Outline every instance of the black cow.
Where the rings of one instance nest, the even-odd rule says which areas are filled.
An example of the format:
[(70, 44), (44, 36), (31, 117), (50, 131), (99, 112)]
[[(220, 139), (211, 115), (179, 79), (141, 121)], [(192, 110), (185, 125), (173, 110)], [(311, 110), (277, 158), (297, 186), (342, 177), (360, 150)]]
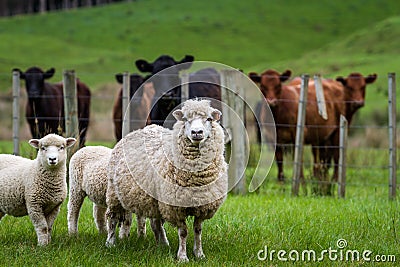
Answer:
[[(33, 138), (40, 138), (50, 133), (61, 134), (65, 132), (63, 88), (63, 83), (50, 84), (44, 81), (54, 76), (55, 70), (53, 67), (45, 72), (38, 67), (31, 67), (25, 73), (18, 69), (12, 71), (19, 71), (21, 79), (25, 80), (28, 99), (26, 107), (26, 119), (29, 124), (31, 133)], [(89, 87), (77, 79), (78, 117), (79, 123), (80, 147), (84, 146), (86, 139), (86, 134), (89, 122), (90, 110), (90, 99), (91, 95)]]
[[(150, 118), (152, 123), (160, 125), (164, 125), (166, 119), (173, 109), (181, 103), (181, 89), (180, 84), (179, 71), (190, 68), (191, 64), (195, 58), (191, 55), (187, 55), (180, 61), (175, 61), (171, 56), (163, 55), (156, 59), (152, 64), (142, 59), (136, 61), (137, 68), (142, 72), (151, 73), (150, 79), (153, 83), (155, 91), (155, 96), (152, 103), (152, 109), (150, 113)], [(161, 71), (163, 71), (161, 75), (154, 75)], [(189, 63), (187, 64), (181, 64), (183, 63)]]

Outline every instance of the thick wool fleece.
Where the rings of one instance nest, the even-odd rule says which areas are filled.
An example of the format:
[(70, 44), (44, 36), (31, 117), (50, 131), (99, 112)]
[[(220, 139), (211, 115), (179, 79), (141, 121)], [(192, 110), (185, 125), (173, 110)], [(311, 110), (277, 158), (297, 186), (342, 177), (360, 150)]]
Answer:
[[(227, 192), (227, 166), (224, 160), (224, 133), (218, 122), (213, 121), (210, 137), (198, 146), (192, 144), (184, 134), (184, 122), (178, 121), (174, 126), (173, 131), (155, 125), (151, 125), (129, 134), (117, 144), (112, 153), (109, 171), (110, 180), (120, 202), (125, 209), (153, 218), (161, 217), (174, 225), (178, 225), (190, 215), (205, 219), (211, 218), (224, 200)], [(185, 105), (182, 110), (189, 121), (193, 116), (206, 116), (209, 112), (209, 102), (192, 101), (191, 105)]]
[(71, 158), (69, 168), (69, 184), (68, 219), (68, 228), (70, 234), (77, 233), (78, 227), (77, 228), (79, 214), (81, 207), (86, 196), (94, 203), (93, 210), (93, 214), (97, 227), (100, 232), (105, 232), (106, 230), (105, 218), (106, 204), (107, 178), (107, 166), (111, 155), (112, 149), (102, 146), (89, 146), (79, 149)]
[[(60, 206), (67, 196), (66, 171), (66, 148), (62, 152), (62, 160), (55, 166), (50, 167), (46, 162), (47, 158), (42, 158), (39, 150), (36, 160), (32, 160), (15, 157), (17, 163), (12, 166), (5, 168), (0, 171), (0, 219), (7, 214), (17, 217), (29, 215), (37, 233), (39, 245), (45, 245), (50, 242), (52, 225), (59, 211)], [(51, 145), (67, 147), (66, 140), (62, 137), (54, 134), (50, 134), (40, 139), (39, 147), (46, 147)], [(9, 159), (9, 156), (0, 156)]]

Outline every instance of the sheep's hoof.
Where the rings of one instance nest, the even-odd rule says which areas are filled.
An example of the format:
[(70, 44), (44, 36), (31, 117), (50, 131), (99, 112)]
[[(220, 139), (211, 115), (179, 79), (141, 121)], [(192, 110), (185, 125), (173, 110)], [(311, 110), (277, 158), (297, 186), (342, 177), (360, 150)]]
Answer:
[(189, 262), (189, 260), (187, 256), (185, 255), (178, 255), (177, 259), (178, 257), (178, 262), (182, 263)]
[(194, 256), (198, 259), (205, 259), (206, 258), (203, 252), (201, 251), (196, 251), (198, 252), (194, 251)]
[(106, 247), (110, 248), (115, 247), (115, 242), (107, 241), (106, 240), (106, 245), (105, 243)]

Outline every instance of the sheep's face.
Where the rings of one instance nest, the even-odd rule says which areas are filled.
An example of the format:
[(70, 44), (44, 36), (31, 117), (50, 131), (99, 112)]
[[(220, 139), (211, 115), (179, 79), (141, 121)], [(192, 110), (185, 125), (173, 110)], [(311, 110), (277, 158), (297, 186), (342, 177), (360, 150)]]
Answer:
[(38, 154), (37, 158), (40, 160), (42, 165), (46, 165), (50, 167), (54, 167), (65, 161), (66, 153), (65, 149), (73, 145), (77, 140), (73, 138), (64, 138), (55, 134), (51, 134), (46, 136), (41, 139), (31, 139), (29, 142), (30, 145), (38, 149)]
[(211, 134), (212, 127), (212, 123), (220, 119), (221, 113), (219, 110), (209, 107), (208, 112), (201, 111), (191, 112), (185, 112), (181, 110), (175, 110), (173, 114), (176, 119), (184, 123), (184, 134), (193, 144), (197, 145), (206, 140)]

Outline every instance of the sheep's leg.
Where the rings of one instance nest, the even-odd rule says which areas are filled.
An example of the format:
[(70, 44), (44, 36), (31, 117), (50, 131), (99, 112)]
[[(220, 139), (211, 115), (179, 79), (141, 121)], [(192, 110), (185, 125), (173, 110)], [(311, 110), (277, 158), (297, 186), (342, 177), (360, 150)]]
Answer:
[(73, 189), (73, 185), (71, 187), (68, 204), (67, 206), (68, 212), (67, 218), (68, 222), (68, 231), (70, 235), (73, 234), (77, 234), (78, 232), (78, 222), (80, 210), (84, 201), (84, 199), (86, 196), (85, 192), (84, 192), (80, 190), (77, 192), (77, 190)]
[(189, 260), (187, 256), (186, 247), (186, 242), (188, 231), (187, 227), (186, 222), (183, 222), (182, 224), (178, 226), (179, 243), (179, 247), (178, 251), (177, 256), (178, 261), (183, 262), (188, 262)]
[(95, 221), (96, 227), (100, 233), (106, 233), (107, 231), (105, 214), (107, 209), (105, 207), (98, 205), (94, 203), (93, 206), (93, 216)]
[(29, 216), (35, 229), (37, 236), (38, 245), (40, 246), (44, 246), (49, 244), (49, 236), (48, 225), (45, 217), (41, 209), (40, 211), (33, 210), (28, 208), (29, 212)]
[(61, 204), (61, 203), (56, 207), (46, 216), (46, 220), (48, 229), (48, 240), (50, 244), (52, 232), (52, 228), (55, 220), (60, 210)]
[(145, 237), (146, 235), (146, 217), (145, 217), (138, 215), (137, 216), (137, 233), (138, 237)]
[(202, 249), (202, 243), (201, 239), (202, 231), (202, 224), (203, 220), (198, 218), (199, 217), (195, 217), (193, 227), (194, 225), (194, 246), (193, 250), (195, 257), (200, 258), (205, 258), (205, 256)]
[(120, 224), (121, 222), (119, 233), (119, 238), (121, 239), (129, 237), (131, 225), (132, 223), (132, 213), (127, 211), (125, 211), (121, 220), (120, 218)]
[(116, 236), (116, 229), (119, 221), (116, 213), (115, 212), (111, 212), (108, 208), (106, 215), (107, 213), (107, 230), (108, 234), (107, 236), (106, 245), (107, 247), (111, 247), (115, 246)]
[(167, 237), (166, 234), (163, 224), (164, 224), (164, 221), (162, 220), (160, 220), (160, 231), (159, 235), (160, 233), (159, 240), (160, 244), (164, 245), (169, 246), (169, 242)]
[(163, 245), (169, 246), (169, 242), (166, 236), (166, 234), (165, 230), (163, 226), (163, 220), (159, 219), (151, 219), (151, 227), (152, 229), (157, 243)]

